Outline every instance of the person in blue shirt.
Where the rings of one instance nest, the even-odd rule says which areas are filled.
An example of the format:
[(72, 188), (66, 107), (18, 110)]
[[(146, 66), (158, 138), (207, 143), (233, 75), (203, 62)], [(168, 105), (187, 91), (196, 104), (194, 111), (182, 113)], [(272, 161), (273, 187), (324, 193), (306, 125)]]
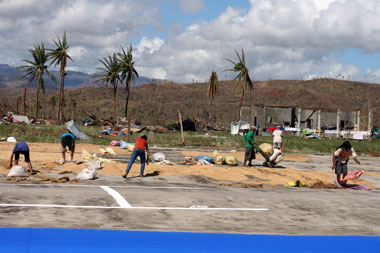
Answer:
[(15, 159), (15, 165), (18, 165), (20, 154), (23, 154), (25, 159), (25, 161), (28, 165), (30, 173), (30, 174), (34, 174), (33, 172), (32, 165), (30, 159), (30, 154), (28, 145), (23, 141), (17, 142), (12, 152), (10, 160), (10, 168), (12, 168), (13, 162), (13, 156)]
[(70, 154), (71, 162), (75, 162), (74, 158), (75, 144), (75, 137), (73, 134), (69, 133), (65, 133), (61, 135), (61, 149), (63, 161), (64, 162), (66, 161), (65, 156), (66, 148), (67, 146), (70, 152), (71, 152)]

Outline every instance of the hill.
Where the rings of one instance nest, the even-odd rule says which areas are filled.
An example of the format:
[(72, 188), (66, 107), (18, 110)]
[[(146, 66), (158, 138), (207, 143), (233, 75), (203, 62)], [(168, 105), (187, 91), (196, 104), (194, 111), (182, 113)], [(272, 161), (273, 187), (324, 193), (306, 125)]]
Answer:
[[(32, 82), (29, 86), (29, 79), (21, 79), (22, 75), (18, 69), (9, 65), (5, 64), (0, 64), (0, 88), (20, 88), (27, 87), (36, 88), (36, 82)], [(67, 75), (65, 77), (65, 88), (70, 89), (79, 87), (90, 86), (98, 86), (99, 84), (94, 76), (85, 73), (74, 71), (66, 71)], [(44, 77), (45, 85), (45, 89), (59, 89), (59, 77), (60, 73), (57, 71), (51, 71), (56, 78), (57, 84), (51, 81), (51, 79), (46, 76)], [(159, 82), (163, 80), (149, 78), (145, 77), (140, 77), (136, 79), (135, 85), (140, 86), (149, 83)]]
[[(359, 82), (331, 79), (316, 79), (307, 81), (293, 80), (273, 80), (254, 82), (255, 90), (246, 93), (243, 105), (251, 106), (257, 104), (263, 104), (269, 106), (279, 106), (309, 108), (328, 110), (361, 110), (362, 120), (365, 124), (369, 106), (372, 110), (374, 123), (380, 124), (380, 85)], [(163, 83), (155, 83), (131, 88), (130, 105), (131, 118), (146, 124), (169, 124), (177, 121), (179, 109), (182, 113), (184, 118), (196, 118), (206, 123), (208, 117), (209, 101), (206, 92), (208, 83), (180, 84), (165, 82)], [(65, 116), (69, 117), (75, 106), (75, 117), (79, 120), (83, 119), (92, 114), (100, 118), (109, 119), (112, 112), (112, 89), (108, 87), (81, 87), (81, 88), (66, 90), (65, 95), (66, 99)], [(215, 122), (228, 126), (232, 121), (236, 121), (237, 109), (240, 98), (240, 91), (233, 92), (234, 81), (220, 81), (221, 92), (214, 102), (214, 112)], [(4, 104), (10, 105), (15, 109), (16, 97), (23, 96), (23, 89), (0, 89), (0, 101), (2, 101), (0, 112), (4, 113), (8, 110)], [(47, 91), (42, 103), (44, 118), (56, 117), (57, 105), (53, 106), (53, 96), (57, 102), (58, 91)], [(117, 112), (119, 116), (123, 116), (126, 95), (123, 87), (119, 87)], [(33, 89), (28, 89), (28, 103), (27, 114), (34, 115), (34, 93)]]

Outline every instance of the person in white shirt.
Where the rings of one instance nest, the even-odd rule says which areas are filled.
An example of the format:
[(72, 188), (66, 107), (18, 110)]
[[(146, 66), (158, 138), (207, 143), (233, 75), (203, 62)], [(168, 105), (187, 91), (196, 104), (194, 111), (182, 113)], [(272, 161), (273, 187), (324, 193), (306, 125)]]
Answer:
[(276, 130), (273, 131), (273, 148), (278, 149), (280, 149), (282, 153), (282, 131), (280, 126), (278, 126), (277, 125)]
[[(354, 161), (358, 164), (360, 164), (360, 161), (358, 161), (357, 156), (354, 149), (349, 141), (345, 141), (342, 145), (339, 146), (333, 154), (333, 156), (332, 163), (333, 161), (332, 170), (336, 169), (335, 170), (335, 174), (337, 175), (337, 181), (340, 185), (344, 185), (346, 183), (341, 180), (347, 175), (348, 171), (347, 164), (349, 160), (349, 157), (352, 156)], [(341, 175), (343, 175), (342, 179), (341, 177)]]

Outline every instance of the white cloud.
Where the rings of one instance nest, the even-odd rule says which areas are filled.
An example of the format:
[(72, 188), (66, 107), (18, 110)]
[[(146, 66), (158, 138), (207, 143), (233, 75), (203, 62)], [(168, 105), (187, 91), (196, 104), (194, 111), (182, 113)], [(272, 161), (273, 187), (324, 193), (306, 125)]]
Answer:
[(185, 12), (196, 13), (201, 11), (205, 8), (204, 1), (202, 0), (181, 0), (180, 3), (180, 7), (183, 12)]
[(237, 60), (234, 50), (245, 50), (247, 64), (254, 79), (274, 79), (283, 78), (290, 79), (294, 78), (301, 79), (308, 75), (321, 77), (330, 75), (330, 77), (361, 78), (360, 69), (355, 66), (345, 66), (335, 57), (331, 56), (332, 52), (342, 51), (350, 47), (360, 48), (366, 52), (372, 52), (380, 50), (380, 23), (376, 21), (376, 17), (380, 15), (380, 2), (373, 0), (322, 0), (278, 0), (274, 1), (262, 0), (251, 0), (251, 8), (248, 12), (230, 7), (216, 19), (206, 23), (191, 25), (172, 40), (167, 42), (153, 55), (149, 56), (149, 64), (164, 66), (167, 78), (179, 81), (206, 80), (212, 70), (217, 70), (221, 78), (231, 78), (234, 74), (222, 71), (227, 68), (231, 68), (231, 64), (227, 62), (225, 58)]
[(152, 40), (150, 40), (146, 37), (142, 37), (139, 44), (136, 46), (137, 52), (141, 54), (142, 53), (146, 52), (151, 54), (160, 49), (164, 42), (163, 40), (157, 37), (156, 37)]
[[(244, 49), (246, 57), (246, 62), (253, 79), (301, 79), (309, 77), (337, 77), (338, 75), (357, 80), (380, 80), (380, 70), (368, 70), (365, 74), (357, 66), (341, 64), (338, 53), (353, 47), (368, 53), (380, 51), (380, 2), (376, 0), (250, 0), (251, 7), (247, 10), (229, 7), (215, 19), (204, 23), (197, 22), (182, 29), (179, 22), (167, 26), (165, 31), (157, 0), (136, 1), (132, 0), (69, 0), (65, 1), (51, 0), (13, 0), (0, 2), (0, 62), (21, 64), (20, 60), (30, 57), (27, 49), (43, 40), (48, 48), (53, 46), (51, 39), (56, 39), (56, 32), (60, 37), (66, 29), (71, 54), (75, 62), (68, 62), (68, 67), (90, 73), (100, 66), (99, 59), (120, 50), (120, 44), (127, 48), (132, 41), (135, 65), (140, 75), (185, 82), (196, 80), (206, 81), (212, 70), (217, 71), (220, 79), (232, 78), (235, 74), (222, 71), (232, 65), (224, 59), (237, 60), (234, 48), (239, 52)], [(179, 1), (182, 12), (198, 12), (204, 8), (204, 1)], [(152, 35), (151, 31), (155, 29), (160, 32), (168, 32), (168, 37)]]

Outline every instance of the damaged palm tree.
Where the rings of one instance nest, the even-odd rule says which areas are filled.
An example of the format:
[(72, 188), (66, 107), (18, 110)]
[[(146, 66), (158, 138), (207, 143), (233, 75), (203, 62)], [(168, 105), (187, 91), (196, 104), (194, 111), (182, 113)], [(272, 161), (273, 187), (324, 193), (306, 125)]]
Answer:
[(119, 64), (121, 68), (121, 82), (125, 80), (126, 98), (125, 111), (124, 115), (127, 119), (128, 115), (128, 105), (130, 93), (130, 83), (131, 81), (135, 82), (135, 79), (139, 77), (138, 73), (134, 67), (134, 64), (132, 52), (132, 45), (131, 44), (127, 51), (126, 53), (124, 49), (121, 45), (122, 53), (118, 53), (118, 58)]
[(102, 71), (104, 72), (101, 74), (96, 75), (96, 77), (100, 77), (99, 81), (105, 84), (105, 85), (110, 84), (112, 85), (113, 89), (113, 96), (114, 122), (116, 122), (116, 103), (117, 91), (118, 83), (121, 82), (119, 73), (121, 72), (121, 66), (119, 63), (115, 53), (114, 52), (113, 56), (108, 55), (108, 57), (104, 57), (103, 60), (99, 60), (103, 65), (105, 67), (101, 68), (97, 68)]
[(28, 49), (31, 54), (32, 54), (33, 60), (28, 60), (26, 59), (22, 60), (30, 65), (26, 65), (18, 67), (24, 75), (21, 77), (24, 78), (29, 77), (29, 84), (36, 79), (37, 83), (36, 106), (35, 117), (37, 120), (40, 106), (39, 102), (40, 90), (42, 89), (45, 94), (45, 88), (43, 76), (45, 71), (55, 84), (56, 80), (52, 73), (48, 71), (48, 67), (46, 64), (48, 60), (48, 56), (46, 53), (45, 48), (43, 43), (40, 45), (34, 45), (34, 49)]
[(62, 124), (63, 116), (63, 111), (64, 89), (64, 78), (67, 73), (65, 73), (65, 70), (67, 59), (73, 60), (72, 59), (67, 53), (67, 51), (69, 47), (67, 43), (66, 37), (66, 33), (65, 31), (63, 37), (62, 41), (57, 35), (58, 40), (57, 41), (53, 40), (54, 44), (56, 45), (56, 49), (47, 49), (50, 51), (49, 55), (49, 59), (53, 61), (49, 65), (55, 64), (54, 66), (60, 65), (60, 81), (59, 100), (58, 119)]
[(234, 65), (234, 69), (227, 69), (223, 71), (231, 71), (238, 72), (238, 75), (233, 79), (236, 80), (234, 87), (234, 92), (239, 85), (241, 86), (241, 97), (240, 101), (239, 106), (237, 121), (240, 121), (240, 111), (241, 109), (244, 96), (246, 90), (252, 91), (254, 88), (253, 83), (250, 78), (248, 73), (249, 71), (247, 67), (246, 66), (244, 52), (242, 48), (242, 54), (240, 58), (240, 56), (236, 50), (235, 51), (238, 57), (239, 61), (235, 63), (235, 62), (229, 59), (225, 59), (230, 62)]
[(218, 77), (216, 72), (212, 71), (212, 73), (211, 73), (208, 85), (208, 90), (207, 95), (208, 93), (210, 103), (209, 118), (209, 122), (211, 122), (212, 118), (212, 106), (213, 98), (218, 95), (219, 91), (219, 84)]

